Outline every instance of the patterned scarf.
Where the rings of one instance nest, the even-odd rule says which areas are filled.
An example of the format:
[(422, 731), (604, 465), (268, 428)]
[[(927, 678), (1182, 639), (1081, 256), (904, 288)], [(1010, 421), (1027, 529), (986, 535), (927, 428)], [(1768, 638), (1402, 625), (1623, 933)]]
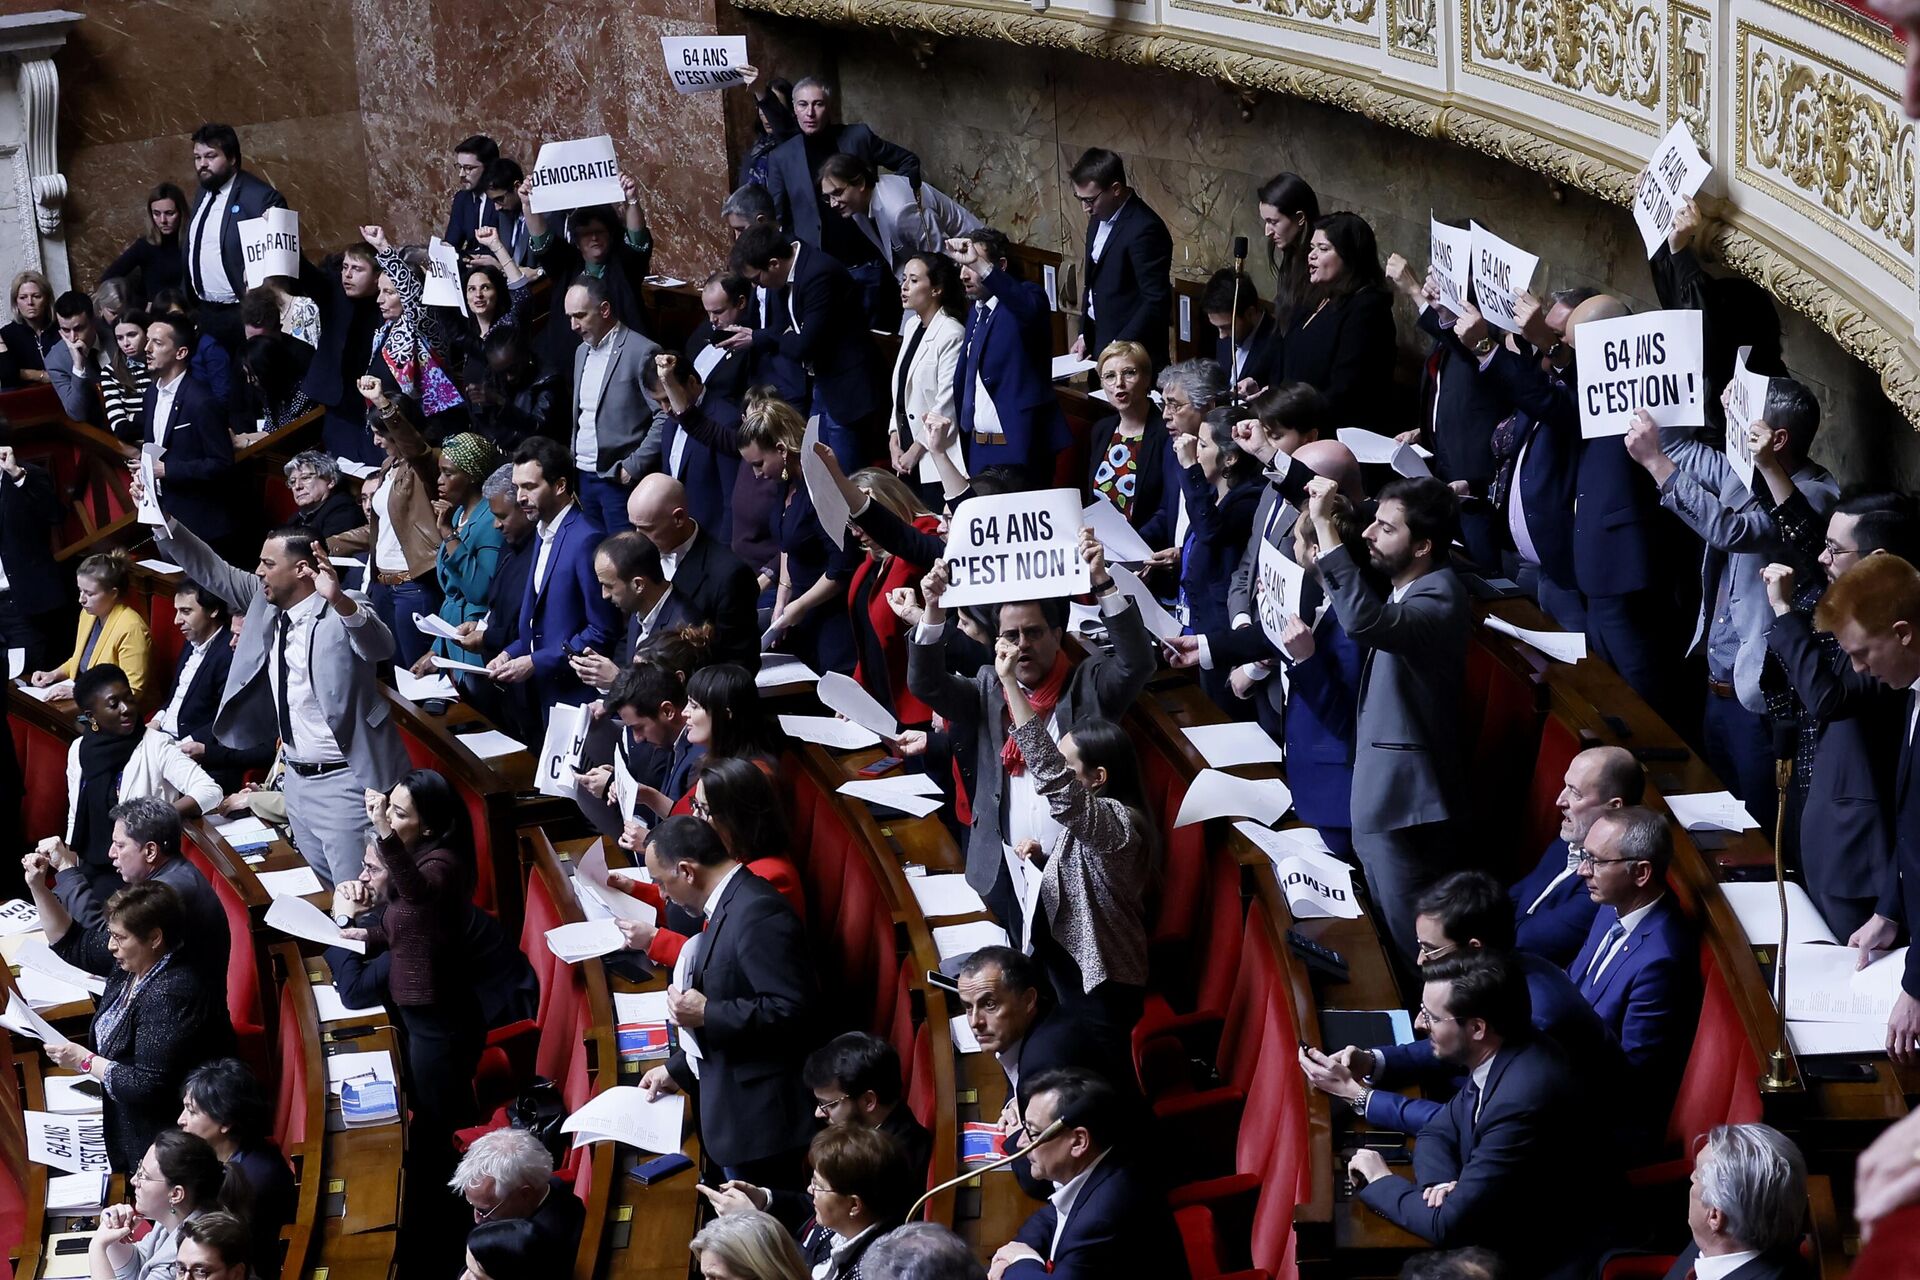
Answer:
[[(1035, 713), (1043, 718), (1051, 715), (1058, 702), (1071, 667), (1065, 651), (1058, 652), (1052, 668), (1039, 685), (1027, 691), (1027, 698)], [(1005, 712), (1007, 732), (1001, 751), (1002, 764), (1010, 776), (1019, 776), (1025, 773), (1024, 759), (1012, 734), (1011, 710)]]

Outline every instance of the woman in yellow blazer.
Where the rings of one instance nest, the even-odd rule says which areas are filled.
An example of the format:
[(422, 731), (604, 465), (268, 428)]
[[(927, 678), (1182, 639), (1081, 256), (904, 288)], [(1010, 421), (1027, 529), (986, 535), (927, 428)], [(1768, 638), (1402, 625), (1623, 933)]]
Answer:
[(140, 614), (124, 601), (131, 577), (131, 559), (124, 551), (116, 550), (87, 557), (76, 572), (80, 608), (74, 652), (67, 662), (55, 669), (31, 673), (30, 681), (35, 687), (64, 686), (60, 696), (70, 696), (70, 683), (79, 673), (103, 662), (118, 666), (126, 673), (136, 702), (142, 699), (145, 690), (151, 643), (149, 629)]

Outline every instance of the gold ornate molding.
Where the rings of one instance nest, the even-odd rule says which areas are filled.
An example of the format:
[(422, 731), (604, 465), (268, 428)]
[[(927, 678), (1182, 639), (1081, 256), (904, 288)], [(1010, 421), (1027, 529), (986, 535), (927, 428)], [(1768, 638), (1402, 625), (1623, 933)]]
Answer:
[[(1240, 89), (1283, 94), (1339, 108), (1411, 133), (1463, 144), (1616, 204), (1629, 206), (1640, 160), (1519, 110), (1407, 82), (1383, 80), (1366, 68), (1314, 62), (1285, 46), (1198, 30), (1083, 17), (1061, 9), (1038, 14), (1024, 4), (986, 4), (973, 0), (732, 0), (743, 9), (842, 25), (913, 29), (942, 35), (1008, 41), (1203, 76)], [(1810, 319), (1877, 374), (1884, 391), (1909, 421), (1920, 427), (1920, 353), (1913, 341), (1913, 318), (1861, 288), (1853, 298), (1816, 248), (1747, 221), (1736, 207), (1710, 229), (1707, 250)], [(1716, 71), (1710, 56), (1695, 71), (1672, 63), (1684, 27), (1655, 18), (1651, 59), (1638, 42), (1605, 44), (1632, 52), (1637, 70), (1616, 69), (1593, 81), (1578, 79), (1598, 72), (1566, 71), (1588, 87), (1577, 93), (1558, 89), (1582, 111), (1625, 114), (1597, 99), (1594, 84), (1615, 84), (1641, 115), (1634, 127), (1650, 132), (1659, 117), (1682, 118), (1697, 99), (1705, 122), (1713, 119)], [(1913, 162), (1908, 144), (1905, 162), (1876, 166), (1859, 146), (1827, 179), (1843, 209), (1872, 211), (1912, 246)], [(1621, 17), (1620, 31), (1639, 31), (1624, 21), (1652, 7), (1643, 0), (1461, 0), (1463, 50), (1472, 45), (1469, 12), (1589, 11)], [(1818, 12), (1826, 25), (1879, 52), (1891, 39), (1875, 44), (1871, 25), (1815, 0), (1767, 0), (1802, 17)], [(1390, 0), (1383, 42), (1390, 55), (1404, 14), (1424, 14), (1431, 0)], [(1820, 216), (1821, 186), (1783, 194), (1789, 206), (1807, 216)], [(1912, 294), (1913, 262), (1887, 264), (1889, 248), (1875, 255)], [(1724, 6), (1688, 7), (1682, 17), (1710, 23)], [(1538, 79), (1514, 77), (1527, 92), (1552, 95)], [(1269, 16), (1235, 5), (1243, 22)], [(1746, 71), (1735, 68), (1736, 94), (1745, 91)], [(1170, 8), (1199, 8), (1192, 0), (1168, 0)], [(1581, 67), (1579, 54), (1554, 66)], [(1473, 76), (1494, 69), (1475, 63)]]
[(1464, 70), (1595, 112), (1642, 131), (1658, 132), (1649, 115), (1660, 99), (1662, 48), (1660, 16), (1649, 0), (1461, 0), (1461, 62)]

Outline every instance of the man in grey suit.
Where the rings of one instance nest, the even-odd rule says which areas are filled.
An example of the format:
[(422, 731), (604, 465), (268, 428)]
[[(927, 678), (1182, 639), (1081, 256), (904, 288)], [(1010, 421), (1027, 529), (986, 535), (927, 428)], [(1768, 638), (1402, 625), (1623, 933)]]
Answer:
[[(922, 583), (926, 609), (908, 650), (908, 690), (949, 721), (956, 750), (971, 739), (977, 777), (972, 792), (973, 825), (968, 843), (966, 876), (1015, 939), (1021, 936), (1021, 910), (1002, 850), (1030, 838), (1051, 849), (1057, 829), (1045, 798), (1039, 795), (1024, 768), (1003, 767), (1003, 752), (1009, 736), (1009, 714), (1001, 684), (990, 661), (970, 678), (946, 670), (947, 617), (940, 601), (950, 584), (945, 561), (935, 564)], [(1074, 666), (1061, 649), (1067, 610), (1065, 600), (1006, 602), (992, 606), (1000, 637), (1020, 646), (1017, 679), (1057, 739), (1088, 718), (1119, 720), (1157, 668), (1155, 645), (1135, 604), (1118, 589), (1106, 566), (1103, 547), (1089, 530), (1080, 530), (1080, 549), (1114, 643), (1112, 655), (1096, 653)]]
[(1322, 582), (1343, 630), (1366, 650), (1357, 715), (1355, 777), (1351, 803), (1354, 848), (1362, 863), (1377, 913), (1408, 960), (1417, 954), (1413, 902), (1425, 889), (1456, 866), (1454, 825), (1465, 813), (1465, 743), (1460, 732), (1460, 701), (1471, 622), (1467, 593), (1447, 561), (1457, 519), (1455, 498), (1445, 485), (1430, 478), (1394, 481), (1381, 491), (1373, 523), (1365, 530), (1372, 570), (1392, 584), (1386, 600), (1355, 561), (1334, 527), (1336, 483), (1318, 477), (1308, 484), (1308, 517), (1314, 521), (1321, 549), (1317, 560)]
[(371, 832), (363, 804), (366, 789), (389, 790), (411, 767), (376, 674), (376, 664), (394, 657), (394, 639), (362, 594), (344, 589), (336, 572), (304, 529), (274, 529), (264, 540), (257, 567), (251, 575), (226, 562), (196, 535), (170, 518), (155, 534), (157, 550), (195, 582), (224, 600), (244, 622), (212, 731), (228, 747), (245, 747), (280, 739), (283, 745), (285, 798), (296, 846), (322, 879), (332, 884), (357, 877)]
[(602, 278), (582, 274), (568, 289), (565, 300), (566, 317), (581, 341), (574, 351), (570, 429), (571, 450), (580, 478), (578, 501), (590, 524), (605, 534), (626, 528), (626, 488), (619, 481), (620, 465), (646, 438), (657, 408), (643, 384), (659, 346), (620, 322), (614, 314), (611, 294)]

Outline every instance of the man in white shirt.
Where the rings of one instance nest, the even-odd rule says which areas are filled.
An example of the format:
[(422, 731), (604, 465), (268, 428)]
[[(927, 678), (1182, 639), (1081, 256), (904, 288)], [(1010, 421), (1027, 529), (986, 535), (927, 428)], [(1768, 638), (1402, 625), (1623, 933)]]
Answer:
[(1535, 869), (1510, 889), (1516, 920), (1516, 944), (1520, 949), (1545, 958), (1563, 968), (1570, 963), (1584, 942), (1597, 908), (1576, 871), (1582, 845), (1594, 820), (1605, 812), (1640, 803), (1644, 793), (1645, 771), (1626, 749), (1607, 745), (1582, 751), (1569, 762), (1556, 803), (1562, 815), (1557, 839), (1550, 843)]
[(1667, 1273), (1668, 1280), (1781, 1280), (1808, 1275), (1799, 1248), (1807, 1202), (1805, 1160), (1793, 1143), (1773, 1127), (1757, 1124), (1721, 1125), (1710, 1131), (1694, 1162), (1689, 1191), (1688, 1224), (1693, 1240)]
[(619, 465), (645, 440), (655, 415), (655, 405), (645, 386), (658, 346), (616, 319), (606, 281), (584, 274), (568, 288), (564, 304), (569, 323), (581, 342), (574, 352), (572, 414), (569, 420), (572, 458), (580, 480), (576, 495), (583, 513), (600, 532), (610, 533), (624, 527), (627, 490), (619, 481)]
[(192, 136), (193, 162), (200, 189), (197, 203), (189, 214), (182, 239), (187, 281), (199, 303), (198, 322), (231, 352), (237, 349), (243, 337), (238, 304), (247, 287), (239, 230), (240, 222), (262, 217), (267, 207), (287, 207), (284, 197), (268, 183), (242, 169), (239, 136), (230, 125), (209, 122), (197, 129)]
[(215, 663), (209, 660), (222, 651), (230, 655), (227, 630), (230, 614), (225, 604), (205, 588), (188, 582), (176, 590), (174, 622), (186, 641), (176, 669), (173, 691), (167, 705), (153, 716), (149, 725), (178, 740), (210, 727), (224, 681), (225, 669), (214, 670)]

